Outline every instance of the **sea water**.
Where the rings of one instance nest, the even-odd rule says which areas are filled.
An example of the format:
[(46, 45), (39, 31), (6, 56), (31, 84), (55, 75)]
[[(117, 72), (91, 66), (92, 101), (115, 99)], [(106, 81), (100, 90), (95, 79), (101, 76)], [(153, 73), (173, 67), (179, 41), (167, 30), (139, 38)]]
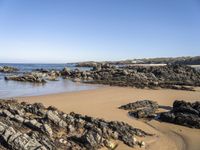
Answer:
[[(65, 92), (70, 92), (77, 91), (94, 89), (98, 87), (97, 85), (84, 84), (80, 83), (73, 82), (69, 80), (65, 79), (59, 78), (59, 81), (47, 81), (47, 83), (46, 84), (42, 84), (25, 82), (11, 81), (12, 80), (7, 81), (3, 78), (8, 75), (12, 75), (12, 73), (0, 73), (0, 98), (10, 98), (15, 97), (32, 96), (49, 94)], [(76, 69), (75, 64), (0, 64), (0, 66), (11, 66), (20, 69), (19, 73), (27, 72), (31, 72), (32, 70), (44, 68), (42, 69), (52, 69), (61, 70), (65, 67), (67, 67), (70, 69)], [(80, 68), (78, 69), (82, 69), (86, 70), (91, 68)]]

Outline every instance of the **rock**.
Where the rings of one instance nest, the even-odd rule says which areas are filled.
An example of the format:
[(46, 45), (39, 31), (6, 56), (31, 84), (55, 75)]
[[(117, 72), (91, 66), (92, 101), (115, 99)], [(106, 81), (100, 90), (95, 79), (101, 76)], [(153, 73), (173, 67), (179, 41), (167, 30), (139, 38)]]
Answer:
[(14, 119), (19, 122), (22, 123), (24, 122), (24, 118), (18, 115), (15, 115)]
[(67, 71), (65, 68), (61, 73), (64, 78), (68, 78), (74, 80), (72, 81), (76, 81), (77, 79), (86, 83), (93, 83), (110, 85), (119, 86), (127, 86), (139, 88), (150, 88), (154, 89), (159, 88), (167, 88), (179, 90), (186, 90), (193, 91), (195, 87), (199, 87), (200, 85), (200, 71), (194, 69), (194, 68), (188, 66), (178, 65), (154, 66), (127, 66), (117, 67), (108, 63), (99, 63), (93, 67), (93, 69), (86, 71), (77, 70), (71, 71)]
[(149, 100), (141, 100), (143, 101), (138, 101), (124, 105), (120, 106), (119, 109), (129, 110), (129, 115), (134, 117), (137, 118), (153, 118), (157, 115), (155, 114), (159, 106), (158, 106), (157, 102)]
[(61, 127), (66, 127), (67, 123), (66, 125), (66, 121), (65, 123), (60, 117), (59, 119), (58, 115), (56, 115), (53, 111), (49, 110), (47, 113), (47, 118), (51, 120), (53, 122)]
[(96, 149), (100, 146), (98, 145), (102, 142), (102, 138), (97, 132), (91, 131), (89, 131), (85, 133), (81, 138), (82, 143), (84, 143), (85, 144), (87, 148), (92, 149)]
[(149, 107), (150, 108), (144, 108), (139, 110), (133, 111), (129, 111), (129, 115), (134, 117), (137, 118), (153, 118), (157, 115), (155, 114), (156, 110)]
[(75, 130), (75, 128), (71, 125), (69, 125), (68, 128), (69, 132), (74, 132)]
[(25, 75), (20, 75), (16, 76), (16, 75), (11, 76), (7, 76), (6, 75), (5, 80), (11, 80), (25, 82), (40, 83), (46, 83), (46, 81), (41, 77), (37, 75), (27, 74), (23, 74)]
[(19, 71), (19, 69), (14, 67), (8, 66), (0, 66), (0, 72), (7, 73), (11, 73)]
[(97, 65), (97, 63), (95, 62), (79, 62), (81, 63), (77, 63), (76, 66), (77, 67), (96, 67)]
[(70, 76), (71, 74), (71, 73), (70, 69), (69, 69), (65, 67), (61, 72), (61, 75), (67, 77), (65, 76)]
[(24, 122), (26, 125), (32, 128), (37, 130), (41, 128), (42, 124), (40, 123), (35, 119), (30, 119), (32, 120), (25, 119)]
[(44, 124), (43, 126), (46, 133), (51, 136), (53, 135), (53, 132), (51, 128), (48, 124)]
[(67, 141), (63, 139), (59, 139), (59, 142), (63, 144), (67, 144)]
[(120, 109), (129, 110), (134, 110), (147, 107), (150, 107), (154, 109), (158, 109), (159, 106), (158, 106), (157, 102), (149, 100), (140, 100), (142, 101), (138, 101), (124, 105), (123, 105), (119, 107)]
[(0, 143), (0, 148), (3, 147), (3, 149), (12, 149), (16, 150), (20, 149), (24, 150), (28, 149), (32, 150), (36, 149), (41, 150), (54, 150), (58, 149), (62, 150), (67, 149), (99, 149), (107, 147), (108, 148), (113, 149), (117, 147), (117, 141), (121, 141), (131, 147), (139, 145), (133, 137), (138, 136), (143, 137), (152, 135), (141, 130), (133, 127), (123, 122), (113, 121), (106, 121), (103, 119), (94, 118), (92, 117), (74, 113), (66, 114), (53, 107), (46, 108), (41, 103), (29, 104), (24, 102), (20, 103), (14, 101), (6, 100), (8, 101), (0, 100), (0, 139), (2, 140)]
[(104, 143), (107, 148), (113, 150), (117, 148), (115, 147), (119, 146), (115, 143), (111, 141), (107, 140), (105, 140)]
[(142, 141), (140, 143), (139, 141), (139, 146), (143, 148), (145, 147), (145, 143), (146, 142)]
[(177, 124), (194, 128), (200, 128), (200, 102), (189, 103), (189, 102), (175, 100), (173, 104), (173, 109), (171, 111), (167, 112), (165, 112), (161, 113), (159, 119), (163, 121)]
[(34, 149), (47, 150), (45, 147), (40, 144), (37, 140), (33, 139), (31, 139), (28, 135), (20, 133), (21, 132), (17, 132), (11, 127), (9, 127), (1, 122), (0, 123), (0, 137), (4, 139), (10, 148), (16, 150), (20, 149), (24, 150), (28, 149), (30, 150)]

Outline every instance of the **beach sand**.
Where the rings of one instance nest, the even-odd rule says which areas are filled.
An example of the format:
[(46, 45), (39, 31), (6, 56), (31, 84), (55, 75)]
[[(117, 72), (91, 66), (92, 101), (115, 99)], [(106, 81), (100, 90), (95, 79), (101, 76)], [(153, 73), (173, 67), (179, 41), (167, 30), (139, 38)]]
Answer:
[[(26, 101), (30, 103), (40, 102), (47, 106), (52, 105), (65, 112), (68, 113), (73, 111), (74, 112), (94, 117), (103, 118), (107, 120), (112, 120), (123, 121), (128, 123), (134, 127), (139, 128), (155, 135), (151, 137), (146, 137), (140, 140), (146, 141), (146, 145), (145, 149), (154, 150), (200, 150), (200, 130), (167, 123), (155, 121), (155, 120), (147, 122), (137, 120), (128, 116), (127, 111), (121, 110), (117, 108), (120, 106), (132, 102), (139, 100), (147, 99), (157, 101), (161, 105), (172, 106), (174, 100), (184, 100), (192, 102), (196, 100), (200, 100), (200, 90), (194, 92), (192, 91), (187, 91), (167, 90), (163, 89), (157, 90), (141, 89), (117, 87), (103, 87), (98, 89), (85, 91), (67, 93), (53, 94), (51, 95), (37, 96), (18, 98), (21, 101)], [(119, 142), (118, 150), (126, 150), (133, 149)], [(138, 149), (143, 149), (141, 148), (135, 148)]]

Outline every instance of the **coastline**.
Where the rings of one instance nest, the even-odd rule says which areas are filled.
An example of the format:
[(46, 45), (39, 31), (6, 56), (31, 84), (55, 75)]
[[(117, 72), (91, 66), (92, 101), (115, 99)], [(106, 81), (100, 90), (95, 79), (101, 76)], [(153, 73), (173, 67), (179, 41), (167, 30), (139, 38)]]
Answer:
[[(142, 139), (149, 145), (145, 148), (150, 150), (157, 149), (168, 150), (191, 149), (196, 150), (200, 147), (200, 143), (197, 141), (200, 137), (200, 131), (196, 129), (193, 129), (177, 125), (167, 123), (159, 122), (154, 120), (147, 123), (142, 121), (137, 120), (128, 116), (126, 111), (118, 109), (119, 106), (132, 102), (139, 100), (148, 99), (156, 101), (161, 105), (171, 106), (174, 100), (178, 99), (192, 102), (196, 100), (200, 97), (200, 91), (183, 91), (164, 89), (155, 90), (147, 89), (140, 89), (125, 87), (111, 87), (108, 86), (90, 90), (74, 92), (68, 92), (38, 96), (24, 97), (18, 97), (17, 99), (20, 101), (26, 101), (30, 103), (40, 102), (47, 106), (52, 105), (65, 112), (68, 113), (73, 111), (85, 115), (89, 115), (93, 117), (103, 118), (107, 120), (112, 120), (123, 121), (135, 127), (140, 128), (151, 133), (155, 134), (155, 136)], [(120, 142), (118, 149), (131, 149)]]

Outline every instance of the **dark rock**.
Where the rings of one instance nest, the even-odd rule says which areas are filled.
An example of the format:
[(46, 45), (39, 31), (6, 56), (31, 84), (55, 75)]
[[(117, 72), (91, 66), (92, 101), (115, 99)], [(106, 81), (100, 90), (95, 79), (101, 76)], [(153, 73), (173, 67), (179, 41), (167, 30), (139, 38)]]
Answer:
[(146, 107), (148, 108), (144, 108), (139, 110), (133, 111), (129, 111), (129, 115), (134, 117), (137, 118), (154, 118), (156, 116), (155, 112), (156, 110), (149, 107), (150, 108)]
[(176, 100), (173, 104), (173, 109), (171, 111), (167, 112), (161, 113), (159, 119), (163, 121), (177, 124), (190, 127), (196, 128), (200, 128), (200, 104), (199, 102), (191, 103), (183, 101), (180, 101)]
[(89, 116), (85, 116), (78, 114), (74, 113), (66, 114), (60, 111), (55, 108), (48, 108), (44, 107), (41, 103), (29, 104), (24, 102), (20, 103), (16, 101), (8, 101), (0, 100), (0, 137), (1, 141), (0, 144), (3, 149), (23, 149), (54, 150), (58, 149), (62, 150), (67, 149), (100, 149), (106, 147), (111, 149), (115, 148), (117, 144), (116, 140), (119, 140), (131, 147), (133, 147), (140, 144), (135, 140), (135, 136), (150, 136), (153, 135), (139, 129), (133, 127), (123, 122), (113, 121), (109, 122), (102, 119), (97, 119)]
[(129, 115), (134, 117), (137, 118), (153, 118), (157, 115), (155, 114), (159, 106), (158, 106), (157, 102), (156, 102), (149, 100), (141, 100), (143, 101), (138, 101), (124, 105), (120, 106), (119, 109), (129, 110)]
[(129, 110), (135, 110), (140, 108), (149, 107), (153, 108), (154, 109), (158, 109), (158, 105), (157, 102), (149, 100), (140, 100), (142, 101), (138, 101), (124, 105), (123, 105), (119, 107), (120, 109)]
[(155, 66), (129, 66), (117, 67), (108, 63), (100, 63), (93, 67), (93, 69), (87, 71), (75, 70), (70, 71), (66, 69), (62, 69), (64, 70), (60, 72), (64, 78), (74, 79), (72, 80), (77, 81), (77, 79), (82, 82), (89, 83), (93, 83), (120, 86), (127, 86), (141, 88), (150, 88), (154, 89), (159, 88), (167, 88), (179, 90), (186, 90), (193, 91), (195, 86), (199, 87), (200, 85), (200, 72), (193, 68), (188, 66), (177, 65)]

